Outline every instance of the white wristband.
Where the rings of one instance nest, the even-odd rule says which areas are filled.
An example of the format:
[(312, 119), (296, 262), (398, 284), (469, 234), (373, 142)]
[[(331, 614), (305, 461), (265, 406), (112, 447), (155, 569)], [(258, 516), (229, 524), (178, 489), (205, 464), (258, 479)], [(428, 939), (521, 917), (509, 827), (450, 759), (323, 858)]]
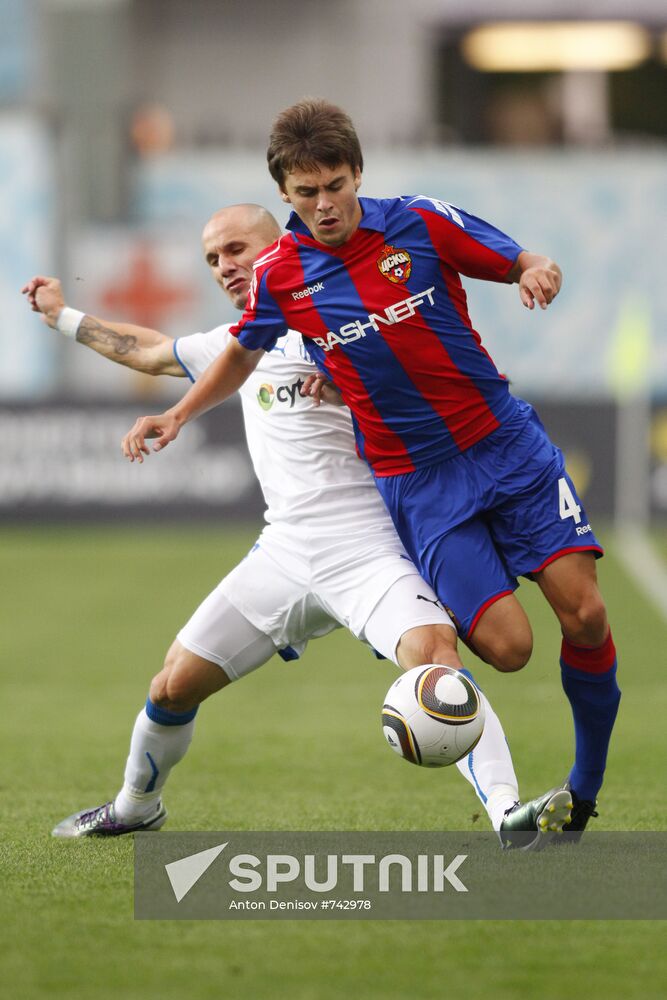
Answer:
[(86, 313), (68, 307), (64, 307), (59, 313), (56, 324), (56, 329), (68, 337), (75, 338), (79, 327)]

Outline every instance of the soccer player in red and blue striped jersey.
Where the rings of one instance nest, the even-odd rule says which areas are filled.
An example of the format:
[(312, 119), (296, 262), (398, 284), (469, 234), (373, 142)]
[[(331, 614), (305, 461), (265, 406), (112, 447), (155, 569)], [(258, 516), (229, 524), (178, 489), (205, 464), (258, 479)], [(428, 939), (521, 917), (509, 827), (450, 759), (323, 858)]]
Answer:
[(533, 648), (530, 624), (514, 593), (521, 575), (536, 581), (558, 617), (563, 633), (561, 656), (562, 681), (573, 711), (576, 742), (575, 761), (568, 780), (575, 804), (570, 831), (581, 831), (595, 808), (620, 695), (616, 682), (616, 655), (596, 577), (595, 559), (602, 554), (558, 448), (551, 443), (531, 406), (513, 397), (470, 322), (461, 276), (517, 284), (524, 306), (547, 308), (560, 290), (561, 270), (548, 258), (528, 252), (491, 225), (443, 201), (419, 195), (388, 199), (358, 198), (363, 162), (358, 139), (348, 115), (324, 101), (304, 101), (282, 113), (274, 124), (268, 153), (269, 167), (284, 200), (294, 208), (287, 233), (257, 261), (247, 309), (234, 330), (238, 343), (217, 360), (181, 402), (158, 418), (142, 418), (124, 440), (124, 451), (131, 459), (146, 451), (145, 436), (157, 437), (156, 450), (168, 444), (183, 423), (230, 395), (288, 327), (299, 330), (320, 370), (337, 386), (353, 414), (359, 453), (369, 464), (406, 549), (457, 622), (461, 636), (486, 660), (506, 672), (525, 665)]

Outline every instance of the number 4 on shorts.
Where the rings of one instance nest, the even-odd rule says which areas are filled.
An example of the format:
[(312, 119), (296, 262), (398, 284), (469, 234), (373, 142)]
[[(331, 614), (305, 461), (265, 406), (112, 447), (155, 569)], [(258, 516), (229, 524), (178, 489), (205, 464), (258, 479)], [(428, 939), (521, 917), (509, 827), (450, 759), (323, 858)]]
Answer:
[(581, 520), (581, 508), (577, 503), (570, 487), (566, 479), (563, 477), (558, 480), (559, 496), (559, 511), (561, 519), (565, 519), (573, 516), (575, 524), (579, 524)]

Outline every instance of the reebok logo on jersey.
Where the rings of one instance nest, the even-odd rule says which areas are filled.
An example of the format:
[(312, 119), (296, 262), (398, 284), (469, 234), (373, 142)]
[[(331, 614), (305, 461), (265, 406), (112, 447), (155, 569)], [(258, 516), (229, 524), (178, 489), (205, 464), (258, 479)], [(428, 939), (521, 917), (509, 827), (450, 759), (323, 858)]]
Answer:
[(382, 253), (377, 262), (378, 269), (383, 276), (387, 278), (393, 283), (404, 284), (409, 279), (412, 267), (412, 263), (410, 255), (406, 250), (400, 249), (390, 245), (385, 245)]
[(299, 300), (310, 296), (317, 292), (321, 291), (325, 288), (324, 282), (320, 281), (313, 285), (292, 293), (293, 300)]
[(313, 336), (312, 340), (326, 352), (331, 351), (336, 344), (347, 344), (366, 337), (369, 330), (379, 333), (381, 326), (391, 326), (413, 317), (418, 307), (426, 302), (430, 305), (434, 305), (434, 285), (422, 292), (401, 300), (386, 308), (384, 314), (376, 313), (368, 314), (366, 323), (359, 320), (343, 325), (338, 332), (328, 331), (326, 338)]

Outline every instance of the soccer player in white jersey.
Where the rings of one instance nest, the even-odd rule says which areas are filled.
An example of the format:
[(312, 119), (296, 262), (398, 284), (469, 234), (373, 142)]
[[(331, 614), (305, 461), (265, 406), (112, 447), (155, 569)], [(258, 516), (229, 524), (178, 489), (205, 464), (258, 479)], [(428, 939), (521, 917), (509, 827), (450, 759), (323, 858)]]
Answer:
[[(120, 834), (161, 828), (167, 815), (160, 796), (171, 768), (184, 756), (191, 741), (198, 707), (205, 698), (268, 661), (276, 652), (286, 660), (300, 656), (309, 640), (343, 625), (377, 651), (405, 669), (431, 661), (461, 668), (453, 623), (405, 553), (365, 464), (356, 456), (350, 414), (344, 406), (319, 406), (299, 391), (315, 369), (304, 353), (301, 336), (290, 330), (264, 358), (241, 391), (248, 446), (267, 506), (265, 528), (248, 556), (220, 582), (178, 634), (159, 673), (152, 680), (148, 701), (136, 719), (122, 788), (115, 799), (64, 819), (52, 832), (59, 837)], [(109, 359), (143, 372), (198, 378), (230, 340), (229, 325), (178, 339), (136, 325), (106, 321), (66, 307), (58, 279), (36, 276), (23, 289), (34, 311), (41, 312), (46, 322)], [(560, 829), (569, 816), (569, 797), (561, 788), (521, 806), (511, 756), (498, 718), (483, 695), (486, 711), (485, 731), (474, 752), (456, 765), (478, 794), (506, 846), (542, 846), (541, 828)], [(203, 231), (204, 256), (217, 283), (240, 310), (245, 305), (255, 257), (281, 233), (276, 220), (260, 206), (238, 205), (216, 212)], [(511, 829), (501, 830), (507, 814), (511, 817)]]

